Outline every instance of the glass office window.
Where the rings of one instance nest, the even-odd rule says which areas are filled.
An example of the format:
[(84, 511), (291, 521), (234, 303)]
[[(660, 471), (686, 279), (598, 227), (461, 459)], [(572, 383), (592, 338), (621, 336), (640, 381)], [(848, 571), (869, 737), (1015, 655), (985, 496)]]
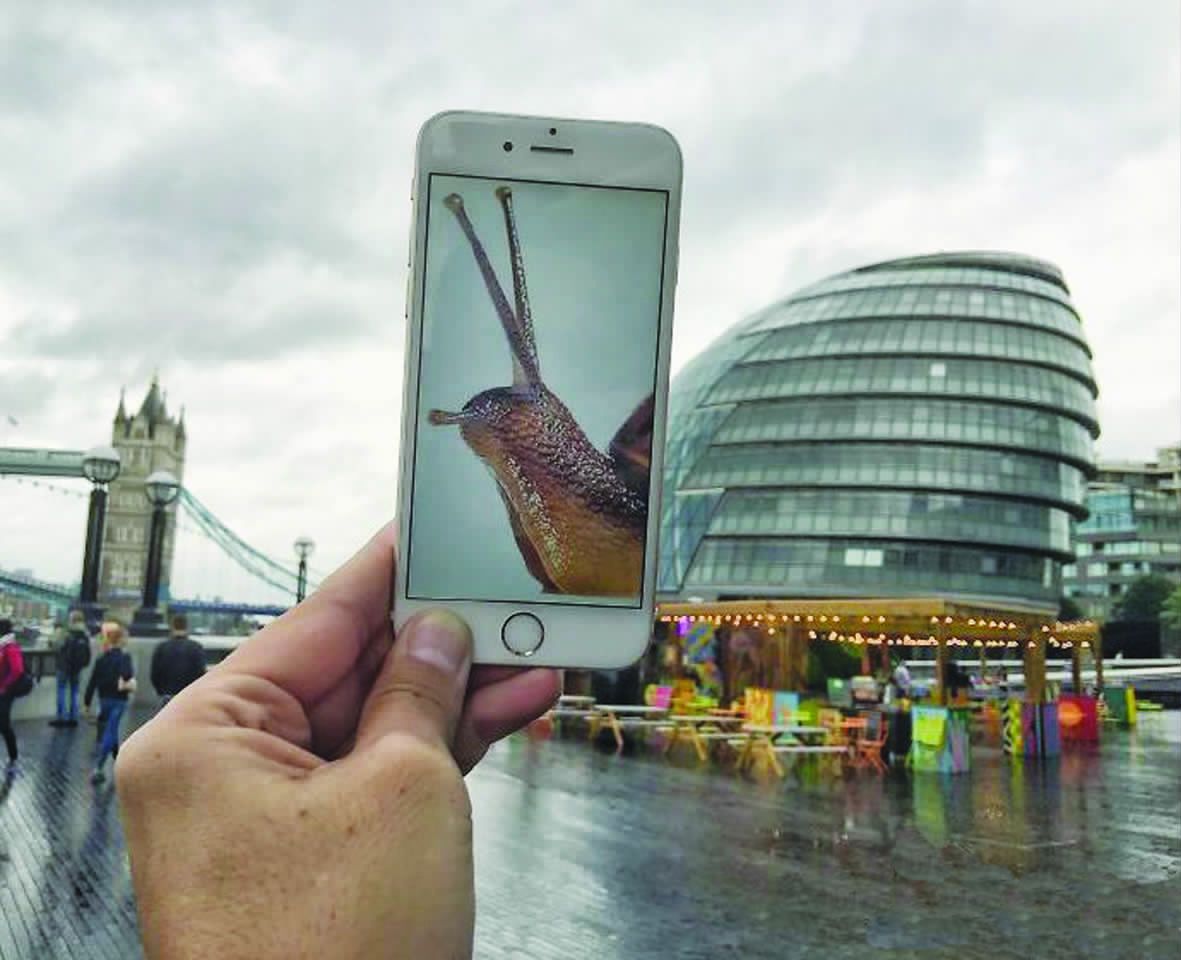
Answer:
[[(736, 592), (794, 595), (952, 593), (1049, 601), (1061, 584), (1061, 564), (1086, 555), (1079, 538), (1093, 528), (1111, 532), (1136, 504), (1083, 504), (1086, 476), (1094, 461), (1095, 385), (1087, 344), (1062, 275), (1053, 265), (1021, 255), (966, 252), (896, 260), (829, 278), (746, 318), (677, 376), (671, 393), (658, 585), (665, 594)], [(1178, 519), (1144, 500), (1146, 515), (1163, 530)]]
[(941, 395), (960, 397), (985, 397), (1042, 405), (1066, 412), (1098, 434), (1094, 394), (1084, 383), (1067, 374), (1032, 365), (991, 361), (950, 359), (933, 361), (914, 357), (873, 356), (861, 358), (828, 358), (737, 364), (721, 378), (707, 396), (708, 403), (723, 403), (791, 397), (875, 393)]

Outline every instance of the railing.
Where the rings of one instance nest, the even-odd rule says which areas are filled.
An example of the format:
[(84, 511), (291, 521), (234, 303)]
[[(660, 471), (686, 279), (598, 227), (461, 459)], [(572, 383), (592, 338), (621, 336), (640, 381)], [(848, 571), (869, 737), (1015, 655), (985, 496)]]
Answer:
[[(1105, 659), (1103, 666), (1104, 681), (1108, 685), (1119, 685), (1135, 680), (1181, 680), (1181, 659), (1173, 658), (1152, 659)], [(1020, 660), (988, 660), (987, 665), (991, 671), (1003, 666), (1007, 670), (1005, 681), (1010, 687), (1023, 687), (1025, 680), (1023, 669), (1024, 663)], [(935, 667), (933, 660), (906, 661), (913, 678), (925, 683), (934, 679)], [(1047, 663), (1046, 679), (1059, 682), (1072, 679), (1072, 667), (1068, 660), (1059, 669), (1053, 660)], [(1084, 681), (1098, 679), (1093, 663), (1082, 666), (1081, 675)], [(979, 660), (956, 660), (960, 665), (968, 670), (979, 665)]]
[[(198, 612), (272, 616), (279, 616), (290, 607), (282, 605), (226, 601), (206, 601), (177, 599), (169, 601), (165, 606), (178, 613)], [(77, 600), (77, 591), (61, 585), (41, 581), (0, 570), (0, 585), (37, 598), (69, 604)]]

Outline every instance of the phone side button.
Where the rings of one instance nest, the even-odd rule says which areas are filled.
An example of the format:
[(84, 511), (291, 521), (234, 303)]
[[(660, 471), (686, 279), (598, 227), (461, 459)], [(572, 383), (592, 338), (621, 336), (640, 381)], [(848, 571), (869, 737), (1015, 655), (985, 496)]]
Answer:
[(522, 657), (532, 656), (541, 646), (544, 640), (544, 626), (535, 615), (525, 612), (519, 612), (508, 617), (504, 622), (501, 629), (502, 641), (506, 649), (515, 655)]

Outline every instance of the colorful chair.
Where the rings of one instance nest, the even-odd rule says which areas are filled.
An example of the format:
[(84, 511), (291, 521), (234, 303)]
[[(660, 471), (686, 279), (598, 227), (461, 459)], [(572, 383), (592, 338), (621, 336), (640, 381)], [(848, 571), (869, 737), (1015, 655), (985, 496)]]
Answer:
[(754, 726), (772, 726), (774, 721), (773, 706), (773, 691), (763, 688), (747, 687), (744, 692), (744, 710), (747, 723)]
[(773, 694), (772, 702), (773, 724), (778, 725), (788, 725), (794, 721), (799, 707), (799, 697), (798, 693), (776, 690)]
[(673, 695), (673, 687), (667, 686), (650, 684), (645, 688), (644, 699), (647, 706), (667, 708), (671, 707)]
[(883, 712), (876, 711), (868, 714), (865, 735), (856, 742), (853, 762), (856, 768), (871, 767), (881, 774), (888, 770), (881, 755), (887, 740), (888, 722)]

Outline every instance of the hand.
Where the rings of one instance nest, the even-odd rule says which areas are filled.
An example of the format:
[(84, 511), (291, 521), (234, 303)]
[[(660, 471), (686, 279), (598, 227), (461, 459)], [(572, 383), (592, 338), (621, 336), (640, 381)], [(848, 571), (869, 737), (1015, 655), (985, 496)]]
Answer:
[(388, 612), (395, 534), (391, 524), (307, 600), (243, 644), (232, 656), (176, 697), (121, 748), (116, 771), (146, 956), (152, 960), (198, 957), (288, 958), (293, 956), (450, 958), (471, 956), (474, 915), (470, 807), (462, 775), (480, 760), (490, 744), (545, 712), (560, 691), (555, 670), (470, 669), (471, 637), (465, 623), (443, 610), (414, 616), (393, 642)]

